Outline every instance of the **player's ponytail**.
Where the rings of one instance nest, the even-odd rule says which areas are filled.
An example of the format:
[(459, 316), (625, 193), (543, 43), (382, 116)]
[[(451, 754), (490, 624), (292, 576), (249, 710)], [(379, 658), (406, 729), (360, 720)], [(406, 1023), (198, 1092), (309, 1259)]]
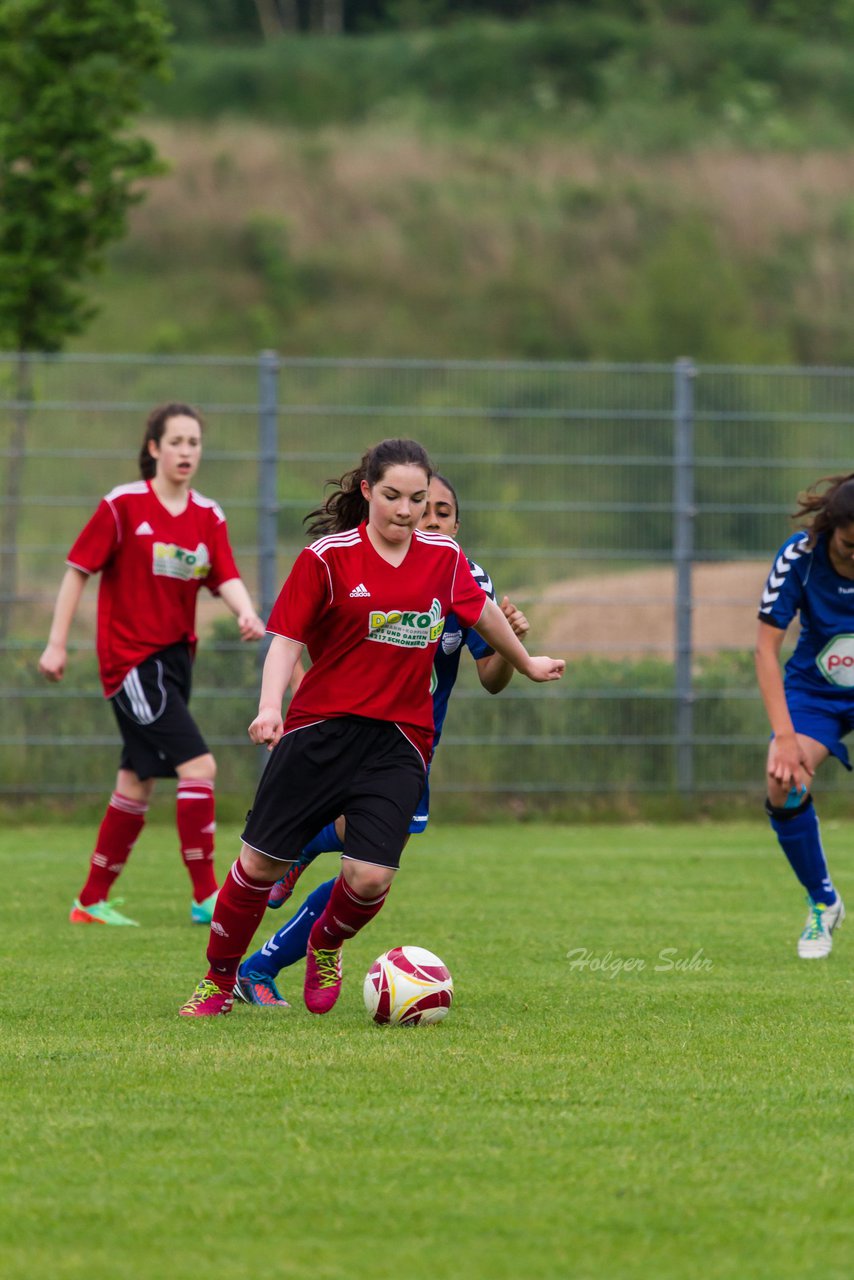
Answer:
[(814, 545), (820, 535), (848, 525), (854, 525), (854, 472), (846, 475), (825, 477), (817, 481), (798, 497), (798, 508), (792, 518), (810, 533), (810, 544)]
[(368, 517), (368, 504), (361, 491), (361, 482), (365, 479), (371, 488), (380, 481), (389, 467), (397, 465), (414, 465), (424, 470), (428, 484), (434, 472), (426, 451), (418, 442), (406, 439), (387, 439), (374, 446), (364, 454), (358, 466), (337, 479), (329, 479), (325, 484), (335, 489), (320, 507), (310, 512), (304, 519), (310, 537), (315, 538), (327, 533), (340, 532), (357, 527)]
[(190, 417), (197, 422), (202, 431), (204, 427), (204, 422), (198, 410), (186, 404), (177, 402), (169, 402), (153, 409), (148, 418), (139, 457), (140, 474), (145, 480), (153, 479), (156, 474), (157, 462), (149, 450), (149, 441), (159, 444), (165, 432), (168, 421), (173, 417), (182, 416)]

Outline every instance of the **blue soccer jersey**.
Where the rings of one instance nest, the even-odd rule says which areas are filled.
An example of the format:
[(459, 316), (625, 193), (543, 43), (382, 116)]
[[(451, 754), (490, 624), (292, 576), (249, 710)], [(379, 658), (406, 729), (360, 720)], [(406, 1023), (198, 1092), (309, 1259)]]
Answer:
[(835, 700), (852, 701), (854, 690), (854, 580), (841, 576), (833, 567), (829, 558), (827, 534), (820, 534), (811, 548), (808, 535), (802, 531), (789, 538), (780, 549), (765, 585), (758, 615), (761, 620), (785, 631), (796, 615), (800, 615), (800, 634), (795, 648), (785, 667), (786, 689), (817, 693)]
[[(475, 630), (461, 625), (454, 613), (449, 613), (436, 652), (434, 664), (433, 706), (434, 722), (434, 752), (439, 742), (448, 706), (449, 698), (457, 678), (462, 648), (467, 647), (476, 661), (495, 652)], [(495, 600), (495, 591), (489, 575), (478, 565), (469, 559), (468, 563), (473, 576), (490, 600)]]
[[(448, 613), (445, 625), (434, 659), (432, 692), (433, 700), (434, 728), (433, 753), (438, 745), (447, 711), (449, 699), (457, 678), (463, 648), (467, 648), (476, 661), (495, 652), (475, 630), (462, 626), (454, 613)], [(410, 834), (421, 834), (426, 828), (429, 817), (430, 794), (428, 773), (423, 794), (410, 825)], [(491, 600), (495, 601), (495, 591), (489, 575), (478, 565), (469, 559), (468, 563), (473, 576)]]

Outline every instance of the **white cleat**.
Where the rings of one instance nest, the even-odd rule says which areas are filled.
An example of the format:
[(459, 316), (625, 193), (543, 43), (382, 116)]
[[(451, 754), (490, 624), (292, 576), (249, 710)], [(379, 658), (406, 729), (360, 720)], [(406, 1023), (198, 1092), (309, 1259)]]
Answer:
[(797, 949), (799, 958), (823, 958), (829, 955), (832, 949), (832, 933), (845, 919), (845, 909), (841, 897), (837, 894), (836, 902), (829, 905), (814, 902), (808, 896), (809, 910), (804, 930), (798, 941)]

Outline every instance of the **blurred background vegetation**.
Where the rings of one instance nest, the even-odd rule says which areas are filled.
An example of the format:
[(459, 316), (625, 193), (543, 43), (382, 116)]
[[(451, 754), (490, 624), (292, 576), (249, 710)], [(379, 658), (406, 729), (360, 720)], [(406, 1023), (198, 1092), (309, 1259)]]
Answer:
[(854, 1), (720, 0), (681, 4), (638, 0), (538, 3), (437, 0), (297, 4), (276, 0), (170, 0), (172, 74), (150, 85), (144, 130), (171, 167), (167, 176), (151, 180), (93, 293), (101, 314), (71, 350), (246, 353), (268, 346), (290, 354), (665, 360), (687, 353), (705, 362), (848, 364), (854, 335), (854, 150), (850, 142), (854, 111)]
[[(854, 146), (854, 1), (546, 2), (169, 0), (171, 76), (150, 82), (142, 130), (168, 164), (166, 175), (144, 179), (127, 236), (113, 246), (91, 296), (101, 310), (69, 351), (242, 356), (270, 346), (284, 355), (665, 362), (687, 354), (707, 368), (698, 390), (697, 453), (728, 465), (705, 466), (698, 481), (697, 556), (711, 560), (770, 554), (788, 531), (784, 514), (801, 484), (833, 469), (847, 448), (848, 378), (793, 379), (784, 396), (762, 376), (709, 375), (707, 365), (850, 365), (854, 342)], [(502, 741), (505, 715), (463, 678), (451, 729), (455, 750), (437, 761), (437, 789), (462, 817), (481, 810), (484, 788), (522, 759), (541, 779), (572, 776), (573, 792), (557, 800), (558, 812), (586, 816), (584, 790), (603, 788), (606, 813), (666, 810), (674, 772), (672, 662), (662, 655), (613, 664), (604, 657), (580, 657), (555, 696), (530, 699), (511, 688), (513, 739)], [(540, 449), (578, 465), (587, 499), (659, 502), (660, 512), (643, 518), (642, 559), (667, 561), (672, 541), (669, 465), (641, 465), (670, 454), (670, 413), (632, 435), (594, 415), (568, 434), (544, 419), (575, 404), (542, 373), (525, 372), (516, 391), (485, 394), (477, 442), (493, 459), (529, 457), (529, 437), (503, 411), (530, 407)], [(429, 446), (443, 462), (450, 456), (466, 507), (465, 535), (507, 591), (532, 591), (591, 569), (582, 556), (612, 547), (617, 569), (638, 521), (633, 510), (549, 517), (548, 532), (574, 565), (536, 561), (545, 517), (523, 510), (524, 467), (486, 471), (432, 426)], [(82, 402), (67, 418), (68, 440), (52, 418), (49, 444), (69, 457), (41, 458), (21, 527), (36, 549), (22, 563), (27, 586), (49, 583), (67, 539), (58, 511), (37, 499), (48, 490), (88, 499), (116, 482), (116, 450), (78, 474), (70, 454), (104, 438), (104, 420), (92, 411), (93, 371), (81, 367), (79, 390), (49, 364), (40, 374), (39, 395)], [(764, 721), (748, 653), (699, 654), (695, 668), (697, 771), (712, 796), (725, 787), (720, 742), (730, 742), (726, 777), (760, 778)], [(76, 755), (51, 731), (3, 766), (8, 785), (49, 784), (60, 764), (83, 790), (110, 767), (115, 751), (88, 651), (80, 653), (73, 680), (89, 695), (74, 707), (74, 729), (104, 742)], [(197, 677), (201, 716), (214, 746), (244, 742), (245, 708), (257, 681), (256, 657), (236, 649), (223, 619), (200, 654)], [(284, 545), (299, 544), (299, 518), (316, 500), (318, 479), (300, 461), (319, 425), (313, 417), (305, 445), (289, 419), (288, 500), (279, 520)], [(4, 705), (9, 743), (41, 718), (44, 691), (23, 648), (8, 683), (18, 693)], [(244, 796), (258, 766), (253, 754), (223, 750), (224, 791)], [(182, 394), (201, 403), (231, 403), (209, 369), (199, 369)], [(540, 467), (538, 493), (550, 501), (560, 496), (563, 472)], [(34, 601), (17, 628), (23, 645), (46, 628)], [(615, 481), (588, 461), (623, 452), (626, 479)], [(244, 471), (247, 494), (254, 493), (255, 464), (227, 462), (232, 497)], [(324, 445), (351, 454), (350, 431), (324, 423)], [(294, 399), (329, 401), (322, 378), (312, 394), (288, 371)], [(410, 397), (429, 408), (446, 393), (436, 380)], [(113, 412), (109, 440), (125, 455), (125, 418)], [(118, 399), (149, 396), (145, 369)], [(627, 734), (619, 754), (597, 740)], [(744, 425), (767, 418), (770, 435)]]

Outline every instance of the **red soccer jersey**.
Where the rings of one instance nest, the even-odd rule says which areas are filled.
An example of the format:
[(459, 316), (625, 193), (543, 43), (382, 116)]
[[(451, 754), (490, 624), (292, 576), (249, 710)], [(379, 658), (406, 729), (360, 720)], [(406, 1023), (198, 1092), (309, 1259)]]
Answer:
[(215, 593), (221, 584), (239, 576), (228, 539), (225, 516), (215, 502), (191, 490), (185, 512), (175, 517), (163, 506), (148, 481), (142, 480), (114, 488), (102, 501), (70, 550), (66, 563), (88, 574), (101, 572), (97, 624), (97, 650), (104, 695), (110, 698), (120, 687), (127, 673), (152, 653), (183, 640), (194, 650), (196, 599), (202, 584)]
[(415, 531), (403, 562), (395, 567), (382, 558), (369, 540), (364, 522), (359, 528), (321, 538), (300, 553), (271, 613), (267, 630), (305, 644), (312, 663), (289, 706), (285, 722), (286, 732), (323, 719), (351, 715), (395, 722), (429, 763), (433, 738), (431, 682), (436, 645), (441, 636), (447, 612), (453, 611), (465, 627), (477, 624), (486, 600), (458, 545), (449, 537)]

